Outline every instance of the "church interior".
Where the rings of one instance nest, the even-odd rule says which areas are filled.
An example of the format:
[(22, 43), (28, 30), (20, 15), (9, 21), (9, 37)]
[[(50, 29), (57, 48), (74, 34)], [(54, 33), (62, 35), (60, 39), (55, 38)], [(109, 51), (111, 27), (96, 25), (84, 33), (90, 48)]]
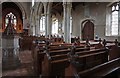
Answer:
[(120, 78), (120, 9), (120, 1), (106, 2), (69, 2), (65, 1), (57, 2), (37, 2), (33, 0), (30, 2), (15, 2), (11, 1), (7, 2), (2, 2), (2, 8), (1, 10), (2, 14), (1, 18), (2, 22), (0, 29), (1, 37), (1, 43), (0, 45), (2, 53), (1, 52), (2, 60), (2, 78), (10, 78), (8, 77), (14, 78), (19, 77), (24, 78), (22, 77), (33, 78), (45, 78), (43, 77), (52, 78), (64, 78), (68, 77), (73, 78)]

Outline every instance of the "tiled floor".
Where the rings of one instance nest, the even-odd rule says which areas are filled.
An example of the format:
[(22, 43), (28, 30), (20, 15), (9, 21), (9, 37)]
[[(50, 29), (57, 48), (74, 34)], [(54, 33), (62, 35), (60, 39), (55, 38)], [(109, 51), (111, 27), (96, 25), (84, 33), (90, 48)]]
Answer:
[(2, 72), (2, 75), (3, 77), (8, 76), (33, 76), (34, 72), (33, 74), (33, 65), (32, 60), (33, 60), (31, 55), (31, 51), (27, 50), (25, 51), (21, 51), (19, 56), (20, 56), (21, 65), (16, 69), (12, 70), (6, 70)]

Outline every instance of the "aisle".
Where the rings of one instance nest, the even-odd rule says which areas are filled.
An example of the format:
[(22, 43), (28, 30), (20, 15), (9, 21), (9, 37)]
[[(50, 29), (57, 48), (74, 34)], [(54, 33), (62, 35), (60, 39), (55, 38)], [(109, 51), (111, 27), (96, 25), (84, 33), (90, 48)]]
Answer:
[(21, 51), (19, 56), (20, 56), (21, 65), (16, 69), (12, 70), (7, 70), (2, 72), (2, 76), (33, 76), (34, 75), (33, 70), (32, 60), (33, 60), (31, 55), (31, 51), (27, 50), (25, 51)]

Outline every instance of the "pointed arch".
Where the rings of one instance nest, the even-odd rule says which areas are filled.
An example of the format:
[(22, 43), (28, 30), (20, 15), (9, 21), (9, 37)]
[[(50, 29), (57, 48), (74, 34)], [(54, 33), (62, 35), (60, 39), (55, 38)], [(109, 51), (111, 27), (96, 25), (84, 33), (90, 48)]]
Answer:
[(27, 17), (25, 9), (20, 2), (14, 2), (20, 9), (22, 13), (23, 18), (25, 18), (26, 20)]
[(44, 6), (42, 2), (41, 1), (38, 5), (37, 15), (40, 16), (41, 16), (41, 14), (43, 10)]
[(23, 31), (23, 23), (22, 16), (23, 18), (22, 12), (18, 6), (18, 5), (15, 4), (15, 2), (5, 2), (3, 3), (2, 4), (2, 22), (3, 20), (2, 26), (2, 30), (4, 33), (5, 27), (5, 16), (11, 12), (16, 16), (17, 23), (16, 24), (16, 29), (17, 33), (22, 33)]
[(25, 9), (22, 5), (21, 3), (16, 1), (16, 2), (13, 0), (5, 0), (2, 2), (0, 3), (8, 2), (12, 2), (16, 4), (18, 6), (22, 13), (22, 16), (25, 18), (27, 18)]
[(94, 25), (93, 20), (88, 19), (84, 20), (81, 24), (82, 34), (82, 40), (87, 40), (85, 39), (94, 40)]

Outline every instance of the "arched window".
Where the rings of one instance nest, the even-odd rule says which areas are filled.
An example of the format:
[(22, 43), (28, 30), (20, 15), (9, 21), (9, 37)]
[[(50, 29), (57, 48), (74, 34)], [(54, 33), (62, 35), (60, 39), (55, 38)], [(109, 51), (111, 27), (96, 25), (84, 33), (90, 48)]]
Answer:
[(70, 17), (70, 32), (72, 35), (72, 17)]
[(58, 33), (58, 19), (54, 18), (52, 21), (52, 33), (53, 35), (57, 35)]
[(119, 5), (118, 3), (117, 3), (113, 5), (111, 9), (112, 9), (111, 16), (111, 35), (118, 35), (118, 17)]
[(34, 6), (34, 2), (36, 1), (32, 0), (32, 8)]
[(40, 33), (41, 35), (45, 35), (45, 16), (41, 16), (40, 21)]
[(17, 19), (15, 15), (11, 12), (7, 14), (5, 18), (5, 27), (7, 27), (8, 21), (8, 17), (12, 16), (11, 17), (11, 22), (14, 26), (14, 29), (16, 29), (17, 21)]

